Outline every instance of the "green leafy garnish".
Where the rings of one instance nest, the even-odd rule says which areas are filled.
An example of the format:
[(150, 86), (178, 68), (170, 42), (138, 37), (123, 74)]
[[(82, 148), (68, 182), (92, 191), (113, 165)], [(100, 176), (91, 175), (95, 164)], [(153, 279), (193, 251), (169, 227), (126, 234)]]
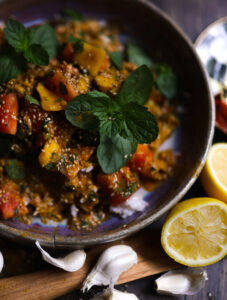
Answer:
[(34, 28), (26, 29), (23, 24), (17, 21), (9, 18), (6, 22), (5, 30), (5, 35), (8, 42), (10, 46), (4, 49), (0, 53), (0, 84), (8, 81), (12, 78), (14, 78), (24, 71), (26, 65), (26, 61), (33, 64), (40, 65), (48, 65), (49, 59), (56, 55), (58, 47), (58, 42), (57, 37), (55, 32), (49, 25), (45, 24)]
[(33, 64), (40, 65), (48, 65), (49, 61), (49, 56), (47, 52), (43, 47), (38, 44), (33, 44), (26, 49), (25, 48), (24, 55), (28, 62)]
[(33, 27), (28, 30), (29, 34), (29, 42), (31, 45), (34, 44), (38, 44), (44, 48), (48, 54), (50, 58), (54, 57), (57, 53), (58, 49), (58, 41), (57, 36), (54, 30), (51, 26), (47, 24), (43, 24), (43, 25), (37, 27)]
[(29, 42), (28, 33), (28, 32), (24, 25), (17, 21), (12, 19), (8, 19), (6, 23), (5, 32), (6, 39), (7, 39), (9, 44), (16, 50), (14, 51), (21, 52), (28, 47)]
[(83, 129), (92, 130), (98, 130), (100, 137), (100, 143), (97, 150), (97, 157), (100, 165), (104, 173), (112, 173), (116, 171), (126, 164), (130, 157), (135, 151), (138, 143), (150, 143), (157, 137), (158, 133), (157, 123), (153, 115), (143, 106), (149, 97), (153, 83), (153, 77), (151, 72), (147, 67), (143, 65), (132, 73), (125, 82), (119, 94), (115, 100), (103, 93), (98, 91), (92, 91), (87, 94), (78, 96), (68, 103), (65, 111), (67, 120), (74, 125)]
[(6, 162), (5, 163), (4, 167), (7, 174), (11, 179), (16, 180), (21, 180), (25, 178), (25, 171), (22, 163), (16, 159), (8, 159), (4, 161)]
[(72, 35), (71, 34), (68, 40), (68, 42), (73, 43), (73, 48), (74, 46), (75, 53), (79, 53), (83, 51), (84, 49), (84, 41), (79, 38), (76, 37)]
[(124, 83), (119, 95), (118, 94), (119, 101), (123, 103), (132, 102), (136, 102), (142, 105), (144, 105), (146, 102), (150, 94), (152, 85), (153, 85), (153, 76), (151, 72), (147, 66), (143, 65), (142, 66), (138, 68), (132, 73), (131, 74)]
[(156, 64), (155, 66), (154, 64), (154, 69), (157, 75), (156, 83), (158, 88), (164, 96), (171, 99), (172, 98), (176, 95), (177, 87), (177, 80), (175, 75), (170, 67), (162, 64)]
[(147, 65), (148, 67), (152, 67), (153, 63), (149, 56), (140, 48), (137, 46), (131, 43), (130, 42), (127, 46), (127, 53), (129, 61), (137, 65), (138, 67), (142, 65)]
[(128, 140), (118, 135), (115, 136), (111, 138), (110, 138), (106, 136), (101, 136), (100, 143), (97, 150), (97, 155), (98, 161), (102, 169), (105, 173), (112, 173), (118, 170), (123, 166), (126, 165), (127, 161), (131, 158), (131, 154), (135, 152), (136, 149), (135, 144)]
[(7, 48), (1, 50), (0, 53), (0, 83), (8, 82), (11, 79), (16, 77), (25, 70), (25, 60), (23, 56), (19, 55), (11, 48), (7, 47)]
[(26, 97), (30, 104), (34, 104), (40, 106), (40, 105), (39, 101), (30, 95), (26, 93), (26, 95), (25, 93)]
[(84, 19), (83, 15), (80, 13), (72, 9), (65, 9), (64, 12), (65, 15), (69, 17), (70, 17), (70, 19), (78, 21), (83, 21)]
[(122, 52), (118, 51), (114, 51), (116, 52), (109, 52), (109, 55), (111, 60), (116, 67), (121, 70), (122, 68), (123, 61), (123, 57)]

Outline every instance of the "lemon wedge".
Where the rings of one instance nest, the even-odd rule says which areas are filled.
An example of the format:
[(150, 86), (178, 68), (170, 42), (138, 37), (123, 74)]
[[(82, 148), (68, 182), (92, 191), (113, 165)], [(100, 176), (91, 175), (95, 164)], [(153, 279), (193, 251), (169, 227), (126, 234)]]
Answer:
[(209, 151), (205, 165), (200, 177), (203, 186), (208, 196), (216, 198), (223, 201), (227, 203), (227, 143), (217, 143), (212, 146)]
[(162, 228), (161, 241), (163, 247), (167, 254), (176, 261), (182, 264), (195, 267), (208, 265), (216, 262), (223, 258), (227, 253), (227, 205), (221, 201), (211, 198), (195, 198), (186, 200), (176, 205), (167, 217)]

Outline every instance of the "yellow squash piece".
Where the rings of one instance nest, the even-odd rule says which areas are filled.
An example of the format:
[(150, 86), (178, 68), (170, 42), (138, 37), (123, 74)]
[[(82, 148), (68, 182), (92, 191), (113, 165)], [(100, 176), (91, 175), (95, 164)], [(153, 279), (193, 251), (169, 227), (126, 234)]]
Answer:
[(117, 92), (118, 90), (119, 85), (120, 87), (121, 82), (114, 77), (107, 73), (102, 73), (104, 74), (100, 74), (95, 77), (95, 81), (99, 88), (102, 92), (114, 91)]
[(63, 99), (59, 97), (45, 87), (42, 83), (38, 83), (37, 87), (36, 88), (40, 96), (41, 100), (41, 106), (43, 110), (48, 111), (60, 111), (65, 109), (67, 102)]
[(101, 66), (103, 63), (106, 56), (106, 53), (104, 49), (96, 47), (87, 43), (84, 43), (83, 46), (83, 51), (74, 54), (74, 62), (79, 64), (82, 67), (88, 70), (92, 76), (93, 76), (97, 75), (98, 71), (99, 71)]
[(56, 139), (51, 139), (47, 141), (39, 156), (39, 161), (41, 165), (45, 167), (46, 166), (52, 163), (54, 164), (58, 162), (60, 158), (61, 152), (61, 148)]

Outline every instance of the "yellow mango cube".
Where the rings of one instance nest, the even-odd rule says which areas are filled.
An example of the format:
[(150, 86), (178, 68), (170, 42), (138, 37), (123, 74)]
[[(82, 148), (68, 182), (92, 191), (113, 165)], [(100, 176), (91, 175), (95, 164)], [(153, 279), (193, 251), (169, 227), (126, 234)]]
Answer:
[(81, 52), (77, 53), (74, 54), (74, 63), (77, 63), (82, 67), (88, 70), (92, 76), (93, 76), (97, 75), (98, 71), (99, 71), (101, 66), (103, 63), (106, 56), (106, 53), (104, 49), (91, 45), (87, 43), (83, 43), (83, 49)]
[(61, 148), (56, 139), (49, 139), (51, 140), (47, 141), (40, 153), (39, 157), (39, 161), (42, 166), (46, 166), (52, 163), (54, 164), (57, 163), (60, 158), (61, 152)]
[(67, 102), (63, 99), (59, 97), (55, 94), (46, 88), (42, 83), (38, 83), (36, 89), (38, 92), (40, 96), (41, 100), (41, 106), (43, 110), (48, 111), (60, 111), (65, 109)]

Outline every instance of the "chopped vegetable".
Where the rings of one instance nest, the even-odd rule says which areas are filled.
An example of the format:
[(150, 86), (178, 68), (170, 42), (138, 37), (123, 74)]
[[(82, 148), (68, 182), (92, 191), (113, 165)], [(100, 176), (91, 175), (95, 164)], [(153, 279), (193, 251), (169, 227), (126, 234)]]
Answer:
[(83, 51), (74, 54), (74, 63), (78, 63), (80, 67), (87, 69), (92, 76), (98, 75), (97, 74), (101, 67), (106, 57), (106, 53), (104, 49), (96, 47), (87, 43), (84, 43), (84, 46)]
[(11, 180), (7, 179), (6, 179), (4, 183), (0, 185), (0, 212), (1, 218), (6, 220), (7, 219), (17, 216), (23, 215), (27, 213), (27, 208), (23, 205), (22, 198), (20, 197), (18, 185)]
[(41, 100), (41, 106), (44, 111), (59, 111), (64, 110), (64, 109), (66, 106), (66, 102), (64, 99), (60, 98), (52, 92), (46, 88), (43, 84), (39, 83), (38, 84), (36, 88), (40, 96)]
[(55, 166), (56, 162), (60, 159), (61, 152), (61, 148), (59, 144), (55, 139), (50, 139), (52, 140), (47, 141), (39, 156), (39, 161), (41, 165), (50, 169), (51, 169)]
[(9, 94), (2, 94), (0, 97), (0, 133), (10, 134), (15, 135), (17, 131), (17, 126), (18, 106), (18, 102), (16, 94), (11, 93)]

